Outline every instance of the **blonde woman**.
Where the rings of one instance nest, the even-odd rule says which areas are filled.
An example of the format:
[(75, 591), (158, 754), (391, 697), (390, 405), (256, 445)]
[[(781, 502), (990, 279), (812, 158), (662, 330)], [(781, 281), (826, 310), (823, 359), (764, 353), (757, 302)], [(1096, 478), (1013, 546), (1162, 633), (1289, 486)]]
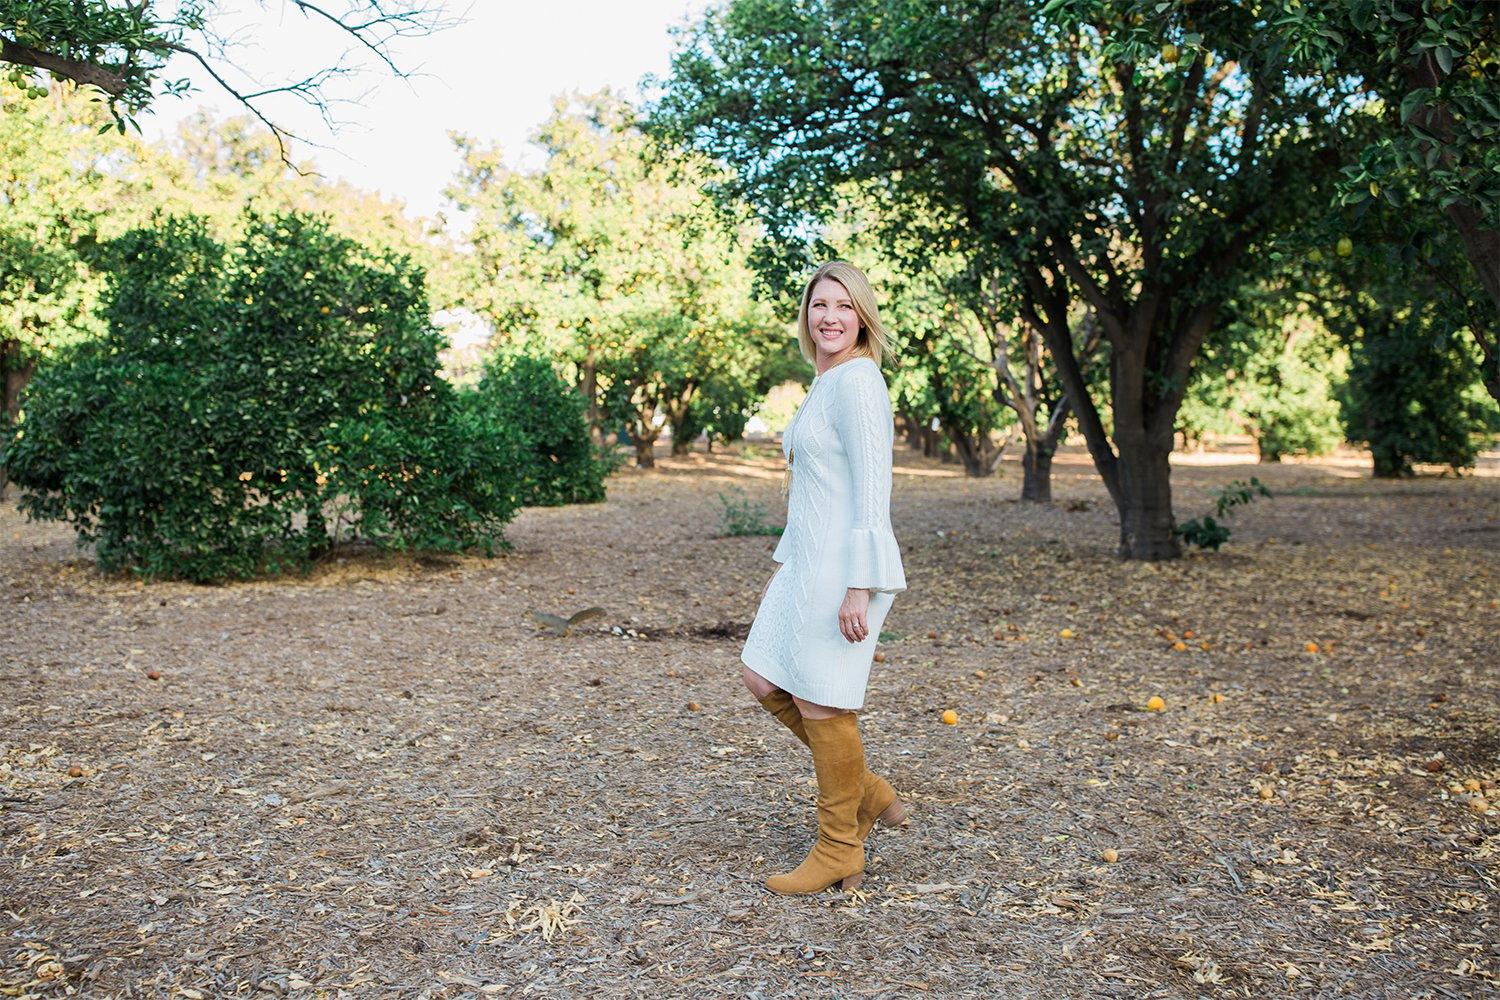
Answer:
[(855, 710), (861, 708), (878, 635), (895, 593), (905, 589), (904, 571), (889, 517), (894, 432), (889, 394), (879, 366), (890, 345), (868, 278), (855, 266), (838, 260), (818, 267), (802, 293), (797, 330), (803, 355), (815, 366), (816, 377), (782, 439), (790, 473), (788, 524), (773, 557), (780, 564), (768, 582), (742, 655), (745, 685), (768, 711), (811, 749), (818, 788), (818, 838), (809, 855), (794, 871), (769, 878), (766, 888), (782, 894), (818, 893), (837, 883), (845, 890), (859, 885), (864, 871), (864, 840), (876, 822), (893, 826), (905, 821), (905, 808), (891, 786), (866, 768)]

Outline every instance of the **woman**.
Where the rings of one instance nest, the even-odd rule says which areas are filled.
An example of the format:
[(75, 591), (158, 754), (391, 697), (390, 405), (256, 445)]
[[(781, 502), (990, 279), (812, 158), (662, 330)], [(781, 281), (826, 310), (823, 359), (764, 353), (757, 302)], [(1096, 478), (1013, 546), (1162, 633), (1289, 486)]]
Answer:
[(767, 880), (767, 889), (784, 895), (820, 892), (839, 882), (844, 889), (859, 886), (864, 868), (863, 842), (876, 821), (892, 826), (904, 822), (905, 808), (889, 784), (866, 769), (855, 713), (861, 706), (879, 632), (896, 592), (905, 589), (904, 572), (889, 517), (894, 429), (888, 391), (878, 367), (891, 342), (878, 316), (874, 293), (864, 273), (848, 263), (836, 261), (819, 266), (803, 291), (797, 331), (803, 355), (815, 365), (816, 377), (782, 439), (791, 479), (787, 527), (773, 556), (779, 564), (766, 587), (742, 655), (745, 685), (761, 704), (811, 749), (818, 786), (818, 838), (807, 859), (793, 871)]

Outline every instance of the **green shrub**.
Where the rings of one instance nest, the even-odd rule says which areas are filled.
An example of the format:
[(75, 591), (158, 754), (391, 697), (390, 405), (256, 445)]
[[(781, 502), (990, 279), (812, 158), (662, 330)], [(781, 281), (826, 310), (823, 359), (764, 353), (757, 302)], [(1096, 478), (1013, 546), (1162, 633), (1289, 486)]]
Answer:
[(1222, 489), (1211, 493), (1215, 498), (1216, 516), (1207, 516), (1190, 520), (1177, 527), (1174, 531), (1180, 539), (1195, 546), (1216, 551), (1233, 533), (1223, 521), (1234, 508), (1250, 503), (1258, 496), (1272, 497), (1271, 491), (1255, 476), (1247, 482), (1236, 480), (1231, 482)]
[(520, 501), (527, 506), (550, 506), (604, 501), (604, 482), (612, 467), (596, 450), (589, 434), (583, 398), (563, 380), (548, 360), (509, 352), (491, 359), (478, 386), (466, 395), (465, 403), (476, 420), (485, 420), (515, 436), (518, 448), (513, 472), (519, 480)]
[(211, 239), (202, 220), (160, 220), (156, 229), (135, 231), (115, 242), (104, 339), (73, 350), (38, 373), (26, 395), (22, 415), (0, 457), (13, 479), (27, 491), (20, 504), (29, 517), (73, 523), (81, 543), (93, 543), (100, 568), (204, 582), (305, 567), (336, 545), (357, 538), (384, 548), (491, 551), (505, 545), (502, 530), (519, 506), (519, 487), (511, 471), (520, 447), (515, 435), (473, 417), (437, 373), (440, 338), (430, 326), (422, 273), (404, 257), (375, 252), (334, 234), (317, 218), (246, 216), (242, 238), (228, 249)]
[(515, 473), (523, 452), (520, 436), (486, 418), (446, 383), (436, 383), (433, 401), (414, 412), (373, 412), (330, 427), (326, 442), (331, 454), (351, 457), (328, 467), (326, 492), (339, 536), (380, 539), (385, 548), (456, 552), (472, 546), (487, 555), (504, 546), (503, 529), (521, 504), (521, 482)]
[(767, 514), (764, 505), (751, 500), (738, 488), (732, 488), (727, 492), (719, 492), (717, 496), (721, 506), (719, 516), (721, 532), (727, 536), (781, 535), (785, 529), (766, 522)]
[(1217, 551), (1224, 542), (1228, 540), (1232, 533), (1228, 527), (1212, 516), (1191, 519), (1176, 528), (1176, 533), (1180, 539), (1197, 547)]
[(1484, 434), (1495, 411), (1495, 402), (1480, 389), (1477, 368), (1463, 336), (1427, 336), (1416, 330), (1393, 325), (1368, 329), (1353, 349), (1349, 377), (1342, 394), (1343, 415), (1349, 439), (1369, 445), (1375, 477), (1411, 476), (1415, 463), (1445, 464), (1455, 471), (1472, 467), (1487, 442)]
[(1276, 461), (1291, 455), (1323, 455), (1332, 452), (1343, 440), (1338, 408), (1329, 379), (1341, 371), (1344, 363), (1342, 353), (1321, 350), (1325, 345), (1310, 341), (1287, 346), (1277, 358), (1259, 358), (1251, 373), (1254, 381), (1246, 402), (1261, 461)]

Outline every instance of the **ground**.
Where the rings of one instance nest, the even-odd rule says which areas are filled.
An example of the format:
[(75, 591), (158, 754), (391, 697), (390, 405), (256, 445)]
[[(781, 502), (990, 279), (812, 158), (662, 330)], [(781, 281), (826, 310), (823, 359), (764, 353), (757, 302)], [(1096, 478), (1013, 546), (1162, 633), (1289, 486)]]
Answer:
[[(1021, 505), (1016, 464), (984, 482), (901, 453), (892, 508), (911, 584), (889, 617), (861, 723), (871, 764), (900, 789), (912, 823), (872, 837), (863, 890), (792, 899), (765, 894), (761, 880), (800, 861), (814, 833), (812, 768), (804, 750), (743, 694), (736, 657), (771, 557), (768, 536), (722, 537), (724, 497), (779, 515), (780, 464), (768, 446), (664, 459), (658, 471), (617, 473), (604, 505), (523, 512), (509, 533), (516, 550), (498, 559), (349, 557), (299, 579), (203, 588), (99, 576), (60, 526), (31, 524), (0, 504), (0, 595), (6, 618), (0, 737), (0, 995), (48, 997), (457, 997), (1474, 998), (1500, 987), (1500, 816), (1493, 784), (1500, 776), (1500, 477), (1492, 454), (1476, 476), (1371, 482), (1356, 458), (1259, 467), (1238, 451), (1184, 458), (1173, 470), (1179, 520), (1211, 511), (1210, 490), (1257, 475), (1275, 492), (1236, 511), (1224, 550), (1155, 565), (1116, 560), (1117, 525), (1101, 483), (1076, 449), (1059, 459), (1053, 505)], [(566, 615), (594, 605), (605, 612), (562, 635), (538, 629), (530, 611)]]

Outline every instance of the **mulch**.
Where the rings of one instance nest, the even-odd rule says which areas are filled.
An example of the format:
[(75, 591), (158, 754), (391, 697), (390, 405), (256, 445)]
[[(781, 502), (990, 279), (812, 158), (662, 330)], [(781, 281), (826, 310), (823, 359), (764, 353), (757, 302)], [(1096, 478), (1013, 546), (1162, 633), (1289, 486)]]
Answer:
[[(772, 537), (721, 535), (725, 497), (779, 513), (779, 462), (769, 446), (662, 459), (658, 470), (618, 472), (604, 505), (523, 512), (509, 533), (516, 550), (496, 559), (346, 554), (302, 578), (202, 587), (99, 575), (60, 526), (28, 523), (0, 502), (0, 595), (6, 622), (0, 732), (0, 997), (580, 997), (907, 998), (1475, 998), (1500, 988), (1500, 794), (1500, 460), (1489, 454), (1478, 475), (1372, 482), (1355, 456), (1261, 467), (1235, 451), (1185, 457), (1173, 472), (1179, 519), (1212, 510), (1211, 490), (1258, 475), (1275, 493), (1236, 511), (1225, 548), (1155, 565), (1116, 560), (1117, 525), (1101, 483), (1076, 448), (1059, 457), (1052, 505), (1021, 504), (1015, 462), (987, 481), (902, 453), (892, 509), (911, 584), (888, 618), (862, 724), (869, 760), (901, 790), (913, 822), (872, 836), (862, 890), (791, 899), (769, 896), (761, 880), (800, 861), (813, 836), (813, 780), (808, 757), (739, 687), (737, 651), (768, 570)], [(595, 606), (606, 612), (559, 636), (531, 618)]]

